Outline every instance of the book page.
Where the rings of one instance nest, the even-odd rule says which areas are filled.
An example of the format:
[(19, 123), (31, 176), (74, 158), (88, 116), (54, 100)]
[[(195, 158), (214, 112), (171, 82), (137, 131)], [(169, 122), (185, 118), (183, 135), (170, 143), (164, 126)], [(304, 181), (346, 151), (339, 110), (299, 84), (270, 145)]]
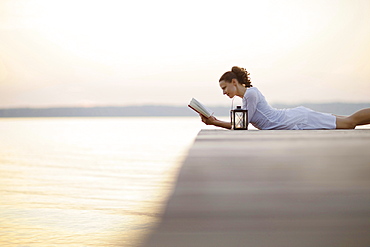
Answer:
[(209, 117), (213, 114), (213, 112), (197, 100), (194, 97), (189, 104), (188, 106), (197, 112), (203, 115), (208, 118)]

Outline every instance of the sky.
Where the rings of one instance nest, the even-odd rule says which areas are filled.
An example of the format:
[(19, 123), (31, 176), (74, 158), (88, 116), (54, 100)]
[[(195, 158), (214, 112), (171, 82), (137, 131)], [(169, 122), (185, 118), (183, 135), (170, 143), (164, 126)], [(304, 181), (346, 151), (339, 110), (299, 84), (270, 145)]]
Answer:
[(229, 105), (231, 100), (222, 94), (218, 81), (221, 75), (235, 65), (246, 68), (251, 74), (252, 84), (260, 89), (270, 103), (285, 103), (370, 102), (370, 14), (370, 0), (271, 0), (215, 1), (189, 0), (185, 1), (67, 0), (0, 0), (0, 108), (15, 107), (110, 106), (141, 105), (151, 104), (160, 105), (187, 105), (193, 96), (207, 105)]

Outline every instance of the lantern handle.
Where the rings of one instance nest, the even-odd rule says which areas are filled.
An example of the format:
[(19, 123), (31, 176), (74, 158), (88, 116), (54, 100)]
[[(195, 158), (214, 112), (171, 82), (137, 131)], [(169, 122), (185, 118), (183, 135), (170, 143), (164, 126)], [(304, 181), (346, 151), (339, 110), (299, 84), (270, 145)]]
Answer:
[(234, 108), (233, 105), (235, 97), (232, 98), (231, 110), (235, 109)]

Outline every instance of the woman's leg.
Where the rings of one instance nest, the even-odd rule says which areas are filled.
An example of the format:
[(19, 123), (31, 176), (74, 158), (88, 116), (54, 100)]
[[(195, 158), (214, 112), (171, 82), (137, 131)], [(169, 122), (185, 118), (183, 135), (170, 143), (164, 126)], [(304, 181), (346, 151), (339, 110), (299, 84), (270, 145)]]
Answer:
[(357, 126), (359, 125), (363, 125), (370, 124), (370, 108), (367, 108), (360, 110), (351, 115), (347, 117), (341, 116), (336, 116), (336, 128), (339, 129), (353, 129)]

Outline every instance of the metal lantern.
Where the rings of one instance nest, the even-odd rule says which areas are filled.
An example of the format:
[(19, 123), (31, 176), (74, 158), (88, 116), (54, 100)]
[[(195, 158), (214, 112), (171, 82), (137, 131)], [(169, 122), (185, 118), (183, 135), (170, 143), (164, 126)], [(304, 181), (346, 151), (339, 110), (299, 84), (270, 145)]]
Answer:
[(248, 111), (241, 108), (241, 106), (237, 106), (235, 109), (230, 111), (232, 129), (237, 130), (247, 130), (248, 128)]

